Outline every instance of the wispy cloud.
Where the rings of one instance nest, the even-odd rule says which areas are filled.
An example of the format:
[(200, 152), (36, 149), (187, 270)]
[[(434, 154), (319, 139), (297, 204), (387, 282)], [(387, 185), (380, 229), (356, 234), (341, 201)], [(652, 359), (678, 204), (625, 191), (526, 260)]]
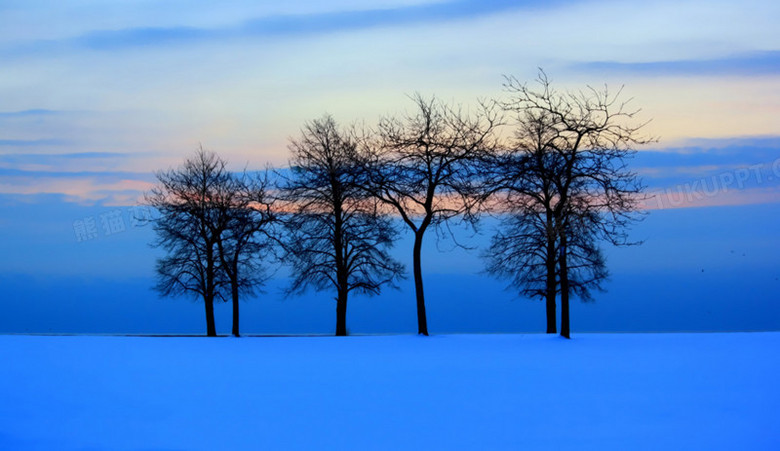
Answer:
[(46, 164), (55, 164), (67, 160), (113, 159), (123, 159), (137, 157), (140, 155), (138, 154), (107, 152), (79, 152), (75, 153), (48, 154), (34, 153), (18, 153), (0, 154), (0, 164), (4, 163), (11, 164), (27, 164), (31, 163)]
[[(646, 208), (680, 208), (705, 206), (768, 203), (780, 203), (780, 136), (772, 137), (693, 140), (694, 145), (656, 150), (641, 150), (630, 163), (630, 167), (639, 173), (648, 187), (648, 191), (655, 195)], [(38, 154), (14, 154), (0, 155), (0, 193), (31, 196), (60, 193), (67, 202), (112, 205), (131, 205), (137, 202), (143, 191), (149, 189), (155, 182), (152, 172), (130, 172), (121, 168), (138, 155), (106, 152), (102, 153), (75, 153), (58, 155)]]
[(75, 171), (61, 171), (41, 170), (29, 169), (31, 170), (4, 168), (0, 167), (0, 177), (11, 179), (24, 181), (47, 178), (48, 179), (69, 179), (89, 177), (95, 177), (103, 179), (112, 179), (123, 178), (140, 180), (145, 181), (152, 181), (154, 177), (152, 173), (138, 172), (108, 171), (97, 171), (93, 170)]
[(61, 139), (36, 139), (32, 140), (16, 139), (0, 139), (0, 146), (21, 147), (55, 146), (65, 145), (69, 144), (69, 141)]
[(740, 75), (744, 76), (757, 75), (773, 75), (780, 74), (780, 51), (764, 51), (762, 52), (754, 52), (711, 59), (692, 59), (668, 61), (634, 62), (600, 61), (575, 64), (574, 68), (592, 71), (655, 76), (662, 75), (694, 75), (698, 76), (709, 75)]
[(132, 205), (140, 199), (143, 193), (154, 185), (148, 181), (104, 175), (97, 176), (44, 177), (40, 176), (6, 176), (0, 182), (0, 194), (35, 196), (46, 194), (56, 194), (63, 195), (66, 201), (82, 204), (92, 204), (99, 203), (107, 205), (114, 205), (119, 204)]
[(713, 139), (697, 140), (700, 145), (682, 147), (657, 151), (645, 150), (638, 153), (632, 166), (640, 174), (653, 196), (645, 205), (648, 209), (682, 208), (706, 206), (770, 203), (780, 203), (780, 137), (763, 137), (759, 138), (727, 139), (721, 141)]
[(40, 195), (61, 195), (65, 201), (82, 204), (129, 205), (136, 203), (144, 191), (150, 188), (154, 180), (152, 172), (133, 172), (126, 169), (128, 162), (141, 156), (137, 154), (104, 152), (78, 152), (61, 154), (19, 153), (0, 154), (0, 194), (23, 196), (33, 199), (41, 199)]
[(481, 16), (522, 9), (533, 10), (551, 7), (565, 1), (559, 0), (541, 3), (530, 0), (458, 0), (428, 4), (406, 5), (402, 7), (301, 14), (269, 15), (225, 26), (212, 28), (192, 26), (148, 27), (133, 27), (124, 29), (91, 31), (71, 38), (42, 40), (13, 43), (0, 48), (0, 53), (11, 56), (47, 53), (74, 47), (110, 51), (139, 47), (184, 44), (235, 38), (299, 36), (366, 29), (376, 27), (400, 26), (424, 23), (438, 23), (462, 19), (472, 19)]
[(656, 191), (643, 203), (642, 208), (646, 210), (658, 210), (688, 208), (749, 205), (772, 204), (780, 203), (780, 187), (774, 186), (743, 189), (738, 190), (719, 187), (708, 187), (704, 189), (692, 190), (684, 186), (677, 186), (664, 190)]
[(683, 145), (657, 150), (642, 150), (637, 157), (637, 162), (646, 167), (659, 168), (711, 167), (734, 167), (740, 165), (749, 165), (772, 161), (780, 157), (780, 137), (746, 137), (748, 138), (700, 139), (689, 140)]
[(0, 176), (7, 177), (20, 177), (28, 179), (37, 177), (56, 178), (63, 178), (85, 176), (122, 177), (146, 180), (152, 178), (151, 170), (138, 172), (131, 163), (142, 161), (149, 156), (149, 152), (130, 153), (88, 152), (76, 153), (49, 154), (35, 153), (18, 153), (0, 154)]
[(16, 111), (4, 112), (0, 111), (0, 118), (10, 118), (31, 117), (48, 116), (62, 114), (61, 111), (45, 109), (27, 109), (29, 110)]

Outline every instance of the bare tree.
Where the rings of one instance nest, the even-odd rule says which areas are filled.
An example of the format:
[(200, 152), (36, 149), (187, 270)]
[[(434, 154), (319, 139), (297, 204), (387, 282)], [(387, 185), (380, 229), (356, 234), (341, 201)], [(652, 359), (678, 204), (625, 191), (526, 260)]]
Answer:
[(255, 288), (264, 282), (262, 262), (273, 254), (274, 231), (272, 227), (276, 222), (276, 215), (272, 209), (274, 200), (270, 193), (270, 188), (267, 173), (250, 175), (245, 172), (239, 176), (231, 173), (223, 186), (218, 186), (214, 198), (214, 206), (219, 212), (219, 222), (213, 225), (215, 233), (221, 229), (222, 233), (217, 242), (217, 246), (221, 270), (229, 285), (232, 304), (232, 335), (239, 337), (239, 293), (252, 294)]
[(379, 293), (382, 285), (393, 285), (403, 274), (403, 266), (391, 258), (387, 251), (391, 246), (396, 234), (391, 221), (378, 210), (376, 200), (366, 195), (361, 186), (362, 169), (357, 158), (358, 139), (354, 133), (340, 130), (331, 116), (326, 116), (305, 124), (300, 137), (292, 140), (289, 147), (292, 152), (290, 176), (281, 175), (283, 195), (292, 213), (284, 220), (288, 235), (285, 246), (287, 259), (292, 265), (294, 276), (290, 292), (301, 292), (310, 287), (320, 290), (331, 288), (336, 290), (336, 336), (347, 335), (346, 320), (348, 296), (353, 292), (374, 295)]
[(551, 151), (550, 147), (557, 134), (551, 125), (553, 121), (548, 115), (535, 111), (522, 111), (517, 117), (512, 141), (499, 147), (482, 161), (483, 173), (490, 174), (489, 187), (484, 194), (496, 196), (497, 210), (502, 218), (500, 230), (494, 235), (489, 248), (485, 254), (488, 272), (496, 276), (509, 278), (512, 285), (518, 288), (522, 294), (533, 298), (538, 297), (545, 301), (547, 333), (556, 333), (556, 298), (558, 291), (558, 227), (554, 213), (557, 197), (554, 180), (561, 164), (557, 154)]
[[(589, 289), (598, 288), (606, 275), (605, 262), (597, 243), (601, 239), (616, 245), (634, 244), (628, 240), (627, 230), (631, 223), (639, 219), (638, 208), (643, 187), (636, 174), (628, 169), (627, 165), (637, 146), (653, 141), (639, 135), (644, 123), (634, 123), (638, 110), (629, 109), (626, 101), (620, 101), (621, 90), (612, 94), (606, 86), (600, 90), (590, 88), (577, 92), (559, 92), (553, 89), (545, 73), (541, 70), (538, 78), (539, 90), (534, 90), (510, 76), (504, 86), (512, 98), (503, 104), (505, 109), (516, 114), (518, 126), (514, 145), (509, 146), (501, 171), (514, 167), (506, 173), (521, 175), (502, 178), (504, 191), (516, 194), (510, 208), (543, 212), (543, 220), (533, 215), (520, 215), (525, 220), (536, 221), (540, 236), (534, 242), (544, 241), (544, 251), (540, 258), (546, 267), (545, 286), (549, 333), (551, 316), (556, 312), (550, 306), (556, 286), (561, 296), (561, 336), (570, 337), (569, 298), (571, 290), (584, 299), (589, 298)], [(517, 255), (518, 261), (529, 261), (536, 257)], [(549, 270), (556, 267), (555, 275)]]
[(548, 223), (548, 212), (530, 210), (503, 212), (499, 229), (492, 237), (489, 248), (482, 254), (486, 260), (488, 274), (509, 279), (511, 285), (518, 288), (521, 294), (531, 298), (539, 298), (545, 301), (546, 315), (546, 333), (556, 333), (556, 298), (558, 291), (557, 264), (558, 258), (557, 234), (548, 230), (554, 224)]
[(158, 237), (153, 245), (167, 250), (167, 255), (157, 261), (158, 282), (157, 287), (163, 296), (186, 294), (201, 297), (204, 301), (208, 336), (216, 336), (214, 316), (214, 302), (225, 285), (225, 280), (219, 269), (219, 255), (217, 246), (223, 232), (222, 225), (224, 221), (218, 209), (214, 208), (214, 196), (230, 179), (224, 163), (216, 154), (206, 151), (201, 147), (192, 157), (188, 158), (180, 168), (157, 172), (158, 185), (145, 196), (146, 203), (160, 212), (153, 225)]
[(368, 168), (369, 180), (363, 185), (372, 195), (396, 211), (414, 235), (413, 266), (419, 334), (428, 335), (422, 274), (421, 251), (424, 237), (429, 228), (445, 225), (456, 217), (474, 225), (480, 191), (473, 166), (481, 154), (493, 146), (493, 132), (500, 120), (500, 112), (491, 105), (483, 104), (472, 114), (460, 108), (453, 108), (433, 98), (427, 100), (418, 94), (412, 98), (417, 110), (411, 115), (384, 118), (379, 125), (379, 142), (365, 148), (363, 154), (364, 163)]
[(225, 160), (201, 147), (180, 168), (157, 172), (158, 185), (147, 194), (146, 203), (158, 210), (159, 216), (153, 221), (157, 237), (154, 245), (166, 249), (167, 255), (157, 261), (158, 282), (157, 288), (164, 296), (186, 294), (202, 297), (206, 310), (207, 336), (215, 336), (214, 300), (227, 300), (228, 292), (233, 304), (233, 335), (239, 336), (239, 293), (250, 293), (263, 281), (261, 262), (273, 216), (266, 178), (253, 178), (246, 174), (238, 176), (227, 170)]

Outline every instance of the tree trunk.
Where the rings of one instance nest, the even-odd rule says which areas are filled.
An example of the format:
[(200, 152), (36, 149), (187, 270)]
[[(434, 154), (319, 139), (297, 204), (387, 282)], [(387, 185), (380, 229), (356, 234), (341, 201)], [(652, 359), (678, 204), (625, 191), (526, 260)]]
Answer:
[(213, 296), (207, 296), (204, 300), (206, 313), (207, 331), (207, 336), (211, 337), (215, 337), (216, 335), (214, 312)]
[(546, 256), (546, 314), (547, 326), (546, 333), (551, 334), (557, 333), (556, 300), (557, 277), (556, 270), (557, 257), (555, 248), (557, 236), (554, 226), (553, 217), (553, 212), (548, 208), (546, 212), (546, 228), (547, 233)]
[[(549, 334), (553, 334), (557, 333), (556, 301), (556, 292), (554, 282), (552, 288), (549, 285), (549, 280), (546, 293), (546, 319), (547, 324), (546, 333)], [(554, 269), (553, 272), (553, 279), (554, 277)]]
[(336, 336), (347, 336), (346, 325), (347, 297), (345, 290), (340, 290), (337, 299), (337, 317), (336, 332)]
[(569, 285), (567, 261), (567, 251), (566, 247), (567, 241), (565, 234), (561, 234), (560, 268), (561, 294), (561, 335), (566, 338), (570, 338), (569, 297)]
[(237, 280), (231, 283), (232, 299), (232, 335), (239, 338), (239, 289)]
[(427, 336), (428, 334), (423, 285), (421, 265), (421, 251), (423, 234), (420, 230), (415, 234), (415, 238), (413, 252), (413, 267), (417, 307), (418, 327), (418, 333)]
[(207, 331), (207, 336), (211, 337), (215, 337), (216, 333), (214, 315), (215, 280), (215, 257), (213, 251), (213, 244), (209, 243), (206, 250), (206, 274), (205, 293), (204, 298), (206, 311)]

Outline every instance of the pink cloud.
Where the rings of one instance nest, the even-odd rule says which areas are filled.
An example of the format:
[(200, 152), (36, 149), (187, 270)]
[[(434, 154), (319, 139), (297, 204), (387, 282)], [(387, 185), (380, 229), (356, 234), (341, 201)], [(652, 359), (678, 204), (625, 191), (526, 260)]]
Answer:
[(33, 195), (40, 194), (59, 194), (64, 195), (67, 201), (82, 204), (93, 204), (101, 200), (105, 205), (122, 206), (136, 205), (141, 199), (143, 192), (149, 190), (154, 184), (145, 181), (128, 179), (122, 179), (114, 181), (104, 181), (97, 177), (44, 177), (12, 176), (4, 179), (0, 184), (0, 194), (9, 194)]

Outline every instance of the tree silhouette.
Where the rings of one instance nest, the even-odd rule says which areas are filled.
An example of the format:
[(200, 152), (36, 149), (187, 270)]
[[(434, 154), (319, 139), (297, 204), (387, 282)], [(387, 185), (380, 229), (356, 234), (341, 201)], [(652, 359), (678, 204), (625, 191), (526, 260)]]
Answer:
[(226, 170), (226, 162), (216, 154), (200, 147), (180, 168), (157, 172), (158, 185), (146, 195), (146, 203), (156, 209), (160, 214), (152, 223), (158, 237), (153, 244), (167, 251), (167, 255), (157, 261), (158, 282), (156, 287), (164, 296), (177, 295), (193, 295), (203, 299), (206, 313), (207, 336), (216, 336), (214, 316), (214, 302), (219, 299), (226, 300), (229, 292), (233, 303), (233, 334), (239, 336), (239, 292), (250, 293), (262, 280), (260, 262), (269, 226), (273, 220), (267, 188), (267, 178), (252, 179), (246, 173), (239, 177)]
[(497, 206), (502, 218), (500, 230), (492, 238), (490, 247), (485, 254), (488, 273), (506, 278), (526, 296), (544, 298), (546, 309), (546, 333), (556, 333), (556, 296), (558, 292), (558, 235), (554, 207), (557, 198), (554, 181), (559, 163), (557, 156), (549, 147), (556, 134), (547, 115), (541, 115), (534, 111), (523, 111), (517, 119), (514, 129), (514, 136), (510, 143), (498, 147), (495, 153), (487, 155), (482, 162), (484, 174), (489, 174), (490, 188), (486, 193), (497, 196)]
[(239, 336), (239, 293), (252, 294), (255, 288), (264, 281), (262, 263), (272, 251), (273, 244), (276, 239), (272, 227), (276, 221), (276, 215), (272, 209), (274, 200), (270, 193), (270, 187), (267, 174), (250, 176), (244, 172), (240, 177), (231, 173), (224, 186), (219, 186), (215, 198), (215, 207), (219, 212), (220, 223), (214, 225), (223, 232), (217, 243), (221, 271), (229, 284), (232, 303), (232, 335)]
[(411, 115), (383, 118), (378, 127), (379, 142), (364, 148), (362, 158), (368, 170), (369, 178), (363, 186), (375, 197), (396, 211), (414, 235), (413, 266), (419, 334), (428, 335), (422, 274), (421, 253), (423, 238), (430, 227), (438, 227), (457, 217), (473, 225), (480, 192), (474, 167), (481, 155), (493, 146), (493, 132), (500, 119), (499, 111), (485, 103), (473, 114), (448, 106), (433, 98), (427, 100), (418, 94), (412, 98), (417, 111)]
[(495, 253), (487, 269), (497, 275), (509, 276), (508, 271), (497, 266), (500, 257), (505, 266), (518, 270), (511, 282), (529, 294), (544, 295), (547, 305), (548, 332), (554, 331), (555, 297), (556, 289), (561, 295), (561, 336), (570, 337), (569, 297), (571, 291), (587, 300), (591, 289), (598, 289), (607, 274), (604, 259), (597, 242), (604, 240), (616, 245), (633, 244), (628, 240), (627, 227), (641, 217), (637, 213), (643, 187), (635, 174), (627, 168), (627, 160), (633, 155), (635, 146), (653, 141), (638, 135), (644, 123), (634, 124), (638, 110), (629, 110), (626, 102), (620, 101), (621, 90), (613, 94), (605, 87), (601, 90), (590, 88), (577, 92), (559, 92), (553, 89), (545, 73), (541, 70), (537, 79), (540, 89), (534, 90), (510, 76), (504, 86), (512, 98), (502, 106), (516, 115), (515, 141), (496, 157), (496, 181), (504, 197), (506, 208), (513, 215), (506, 224), (521, 232), (513, 234), (504, 230), (495, 237), (489, 254)]
[(383, 284), (393, 285), (403, 274), (403, 266), (391, 258), (388, 253), (396, 234), (391, 221), (379, 212), (376, 200), (366, 195), (360, 182), (364, 176), (357, 157), (358, 138), (355, 133), (340, 130), (332, 117), (326, 115), (320, 119), (305, 123), (300, 138), (291, 140), (289, 147), (292, 152), (290, 176), (280, 174), (282, 194), (291, 213), (284, 219), (287, 232), (285, 259), (292, 264), (293, 278), (290, 293), (301, 292), (310, 287), (320, 290), (331, 288), (336, 290), (336, 336), (347, 335), (346, 322), (347, 303), (350, 292), (378, 295)]
[(208, 336), (216, 336), (214, 316), (214, 302), (226, 282), (219, 270), (219, 258), (217, 243), (221, 239), (223, 218), (214, 204), (214, 196), (228, 182), (229, 176), (224, 163), (215, 153), (205, 151), (202, 147), (179, 168), (156, 172), (158, 183), (146, 196), (146, 203), (160, 212), (153, 225), (158, 237), (153, 245), (165, 249), (168, 254), (157, 261), (158, 284), (156, 288), (165, 296), (187, 294), (201, 297), (204, 301)]

